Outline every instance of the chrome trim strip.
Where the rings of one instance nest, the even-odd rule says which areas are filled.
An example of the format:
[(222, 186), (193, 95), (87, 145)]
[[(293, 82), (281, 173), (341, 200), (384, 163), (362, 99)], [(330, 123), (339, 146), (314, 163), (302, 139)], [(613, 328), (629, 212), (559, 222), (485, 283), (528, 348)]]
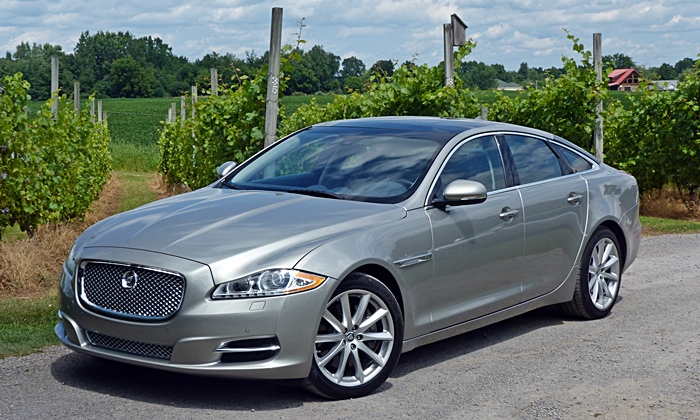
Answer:
[(231, 348), (221, 347), (217, 348), (214, 352), (219, 353), (247, 353), (269, 351), (276, 351), (282, 348), (278, 345), (269, 345), (271, 346), (263, 347), (237, 348)]
[(406, 258), (408, 259), (399, 260), (392, 263), (398, 268), (403, 268), (407, 267), (424, 262), (431, 261), (434, 253), (430, 252), (425, 254), (417, 256)]

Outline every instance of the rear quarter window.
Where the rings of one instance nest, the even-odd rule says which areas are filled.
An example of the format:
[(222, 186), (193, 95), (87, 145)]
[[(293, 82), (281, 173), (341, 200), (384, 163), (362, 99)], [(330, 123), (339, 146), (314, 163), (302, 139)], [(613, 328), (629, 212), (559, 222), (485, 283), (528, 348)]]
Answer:
[(521, 184), (526, 184), (562, 176), (562, 170), (558, 158), (544, 141), (536, 138), (518, 135), (504, 135), (505, 138), (512, 154), (518, 176)]
[(556, 151), (568, 164), (574, 172), (581, 172), (592, 169), (592, 164), (587, 160), (582, 157), (578, 154), (564, 147), (554, 143), (551, 143), (552, 146)]

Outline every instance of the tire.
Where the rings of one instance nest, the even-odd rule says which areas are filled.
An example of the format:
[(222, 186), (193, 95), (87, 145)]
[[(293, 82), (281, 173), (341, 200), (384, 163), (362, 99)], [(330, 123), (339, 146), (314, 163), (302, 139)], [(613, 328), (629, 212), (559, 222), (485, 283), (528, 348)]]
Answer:
[(327, 304), (326, 311), (318, 326), (312, 365), (309, 377), (302, 384), (308, 390), (329, 399), (343, 399), (360, 397), (368, 394), (385, 382), (394, 368), (401, 353), (404, 329), (404, 323), (401, 311), (396, 299), (388, 288), (374, 277), (361, 273), (353, 273), (340, 283)]
[(617, 238), (611, 230), (605, 227), (601, 227), (594, 233), (589, 241), (583, 254), (577, 279), (573, 299), (569, 302), (562, 305), (562, 309), (569, 315), (584, 319), (599, 319), (608, 315), (612, 309), (618, 297), (621, 281), (621, 270), (620, 249)]

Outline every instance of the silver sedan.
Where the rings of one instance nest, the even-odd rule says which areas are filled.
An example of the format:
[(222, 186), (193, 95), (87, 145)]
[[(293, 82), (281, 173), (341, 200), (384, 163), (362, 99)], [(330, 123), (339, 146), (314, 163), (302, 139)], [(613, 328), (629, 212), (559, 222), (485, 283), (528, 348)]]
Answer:
[(619, 295), (622, 274), (637, 256), (641, 234), (638, 212), (638, 188), (634, 178), (606, 165), (573, 144), (543, 131), (489, 121), (409, 117), (389, 117), (338, 121), (316, 125), (290, 135), (240, 165), (229, 162), (219, 167), (220, 180), (207, 187), (147, 205), (96, 223), (78, 239), (63, 268), (59, 322), (54, 330), (64, 345), (76, 351), (122, 362), (187, 373), (247, 378), (297, 379), (308, 389), (328, 398), (361, 397), (387, 380), (402, 352), (548, 305), (556, 304), (569, 316), (591, 319), (607, 316)]

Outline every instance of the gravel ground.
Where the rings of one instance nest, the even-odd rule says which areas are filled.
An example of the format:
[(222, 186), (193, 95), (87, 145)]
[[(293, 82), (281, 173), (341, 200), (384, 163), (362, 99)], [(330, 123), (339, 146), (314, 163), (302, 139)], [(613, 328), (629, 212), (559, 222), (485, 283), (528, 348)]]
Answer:
[(56, 346), (34, 355), (0, 360), (0, 418), (164, 418), (181, 419), (198, 418), (285, 419), (306, 418), (351, 419), (382, 417), (392, 418), (528, 418), (700, 419), (700, 235), (673, 235), (643, 238), (640, 256), (623, 278), (620, 299), (609, 317), (602, 320), (584, 322), (567, 319), (546, 308), (404, 354), (388, 382), (366, 398), (343, 401), (326, 401), (298, 389), (277, 383), (203, 378), (139, 368), (77, 354)]

